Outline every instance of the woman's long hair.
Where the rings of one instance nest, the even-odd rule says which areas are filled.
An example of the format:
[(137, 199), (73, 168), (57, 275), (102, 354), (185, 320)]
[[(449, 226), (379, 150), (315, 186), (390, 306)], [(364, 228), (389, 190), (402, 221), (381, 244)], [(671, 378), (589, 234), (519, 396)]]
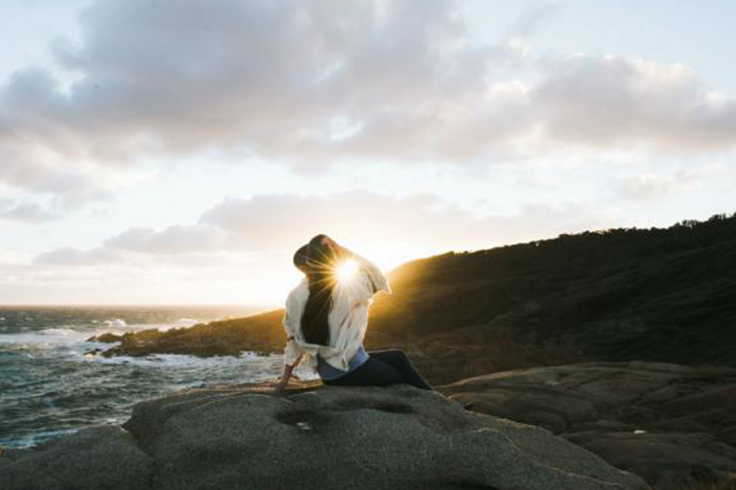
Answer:
[(336, 282), (335, 264), (338, 259), (333, 249), (320, 243), (325, 236), (321, 234), (316, 236), (306, 245), (299, 249), (294, 257), (294, 264), (308, 276), (309, 294), (300, 322), (301, 331), (305, 341), (312, 344), (329, 345), (330, 337), (328, 318), (333, 302), (332, 295)]

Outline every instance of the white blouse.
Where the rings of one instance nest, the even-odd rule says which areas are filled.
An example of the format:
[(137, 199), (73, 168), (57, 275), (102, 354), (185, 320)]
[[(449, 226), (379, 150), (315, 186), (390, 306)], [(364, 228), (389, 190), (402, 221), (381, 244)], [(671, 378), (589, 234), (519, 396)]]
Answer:
[(360, 269), (348, 279), (338, 281), (333, 290), (333, 306), (327, 318), (330, 332), (330, 346), (306, 343), (301, 331), (300, 322), (309, 294), (308, 281), (306, 277), (291, 291), (287, 298), (283, 323), (287, 338), (284, 354), (284, 363), (295, 367), (305, 354), (309, 365), (315, 372), (317, 367), (317, 354), (333, 367), (344, 371), (348, 370), (348, 362), (362, 345), (368, 322), (368, 310), (374, 294), (382, 290), (391, 295), (391, 290), (386, 278), (377, 266), (360, 256), (352, 253), (352, 259), (358, 263)]

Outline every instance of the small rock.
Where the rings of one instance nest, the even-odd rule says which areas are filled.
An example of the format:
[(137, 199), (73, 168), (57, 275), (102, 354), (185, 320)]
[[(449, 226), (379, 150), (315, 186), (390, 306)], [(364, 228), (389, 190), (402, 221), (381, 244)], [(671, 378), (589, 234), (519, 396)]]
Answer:
[(123, 336), (111, 333), (106, 333), (95, 336), (92, 336), (86, 339), (87, 342), (98, 342), (109, 343), (118, 342), (122, 340)]

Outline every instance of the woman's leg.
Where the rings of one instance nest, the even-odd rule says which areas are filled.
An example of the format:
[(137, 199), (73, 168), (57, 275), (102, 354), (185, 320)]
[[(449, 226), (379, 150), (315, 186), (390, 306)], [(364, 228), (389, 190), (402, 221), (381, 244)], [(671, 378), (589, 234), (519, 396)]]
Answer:
[(413, 365), (406, 354), (402, 350), (396, 349), (389, 349), (391, 350), (373, 351), (369, 352), (369, 356), (392, 366), (403, 375), (405, 382), (419, 388), (429, 390), (434, 390), (431, 386), (420, 374)]
[(322, 382), (329, 385), (350, 386), (383, 386), (402, 383), (406, 382), (404, 375), (392, 365), (372, 357), (370, 357), (367, 361), (352, 372), (333, 380), (325, 380)]

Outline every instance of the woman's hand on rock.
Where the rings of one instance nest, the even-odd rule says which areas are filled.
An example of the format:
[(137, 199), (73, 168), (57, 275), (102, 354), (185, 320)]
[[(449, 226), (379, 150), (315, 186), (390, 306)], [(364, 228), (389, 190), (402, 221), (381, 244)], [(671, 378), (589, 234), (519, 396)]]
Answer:
[(274, 389), (275, 392), (280, 392), (285, 390), (288, 384), (288, 380), (283, 378), (280, 378), (278, 382), (275, 384)]

